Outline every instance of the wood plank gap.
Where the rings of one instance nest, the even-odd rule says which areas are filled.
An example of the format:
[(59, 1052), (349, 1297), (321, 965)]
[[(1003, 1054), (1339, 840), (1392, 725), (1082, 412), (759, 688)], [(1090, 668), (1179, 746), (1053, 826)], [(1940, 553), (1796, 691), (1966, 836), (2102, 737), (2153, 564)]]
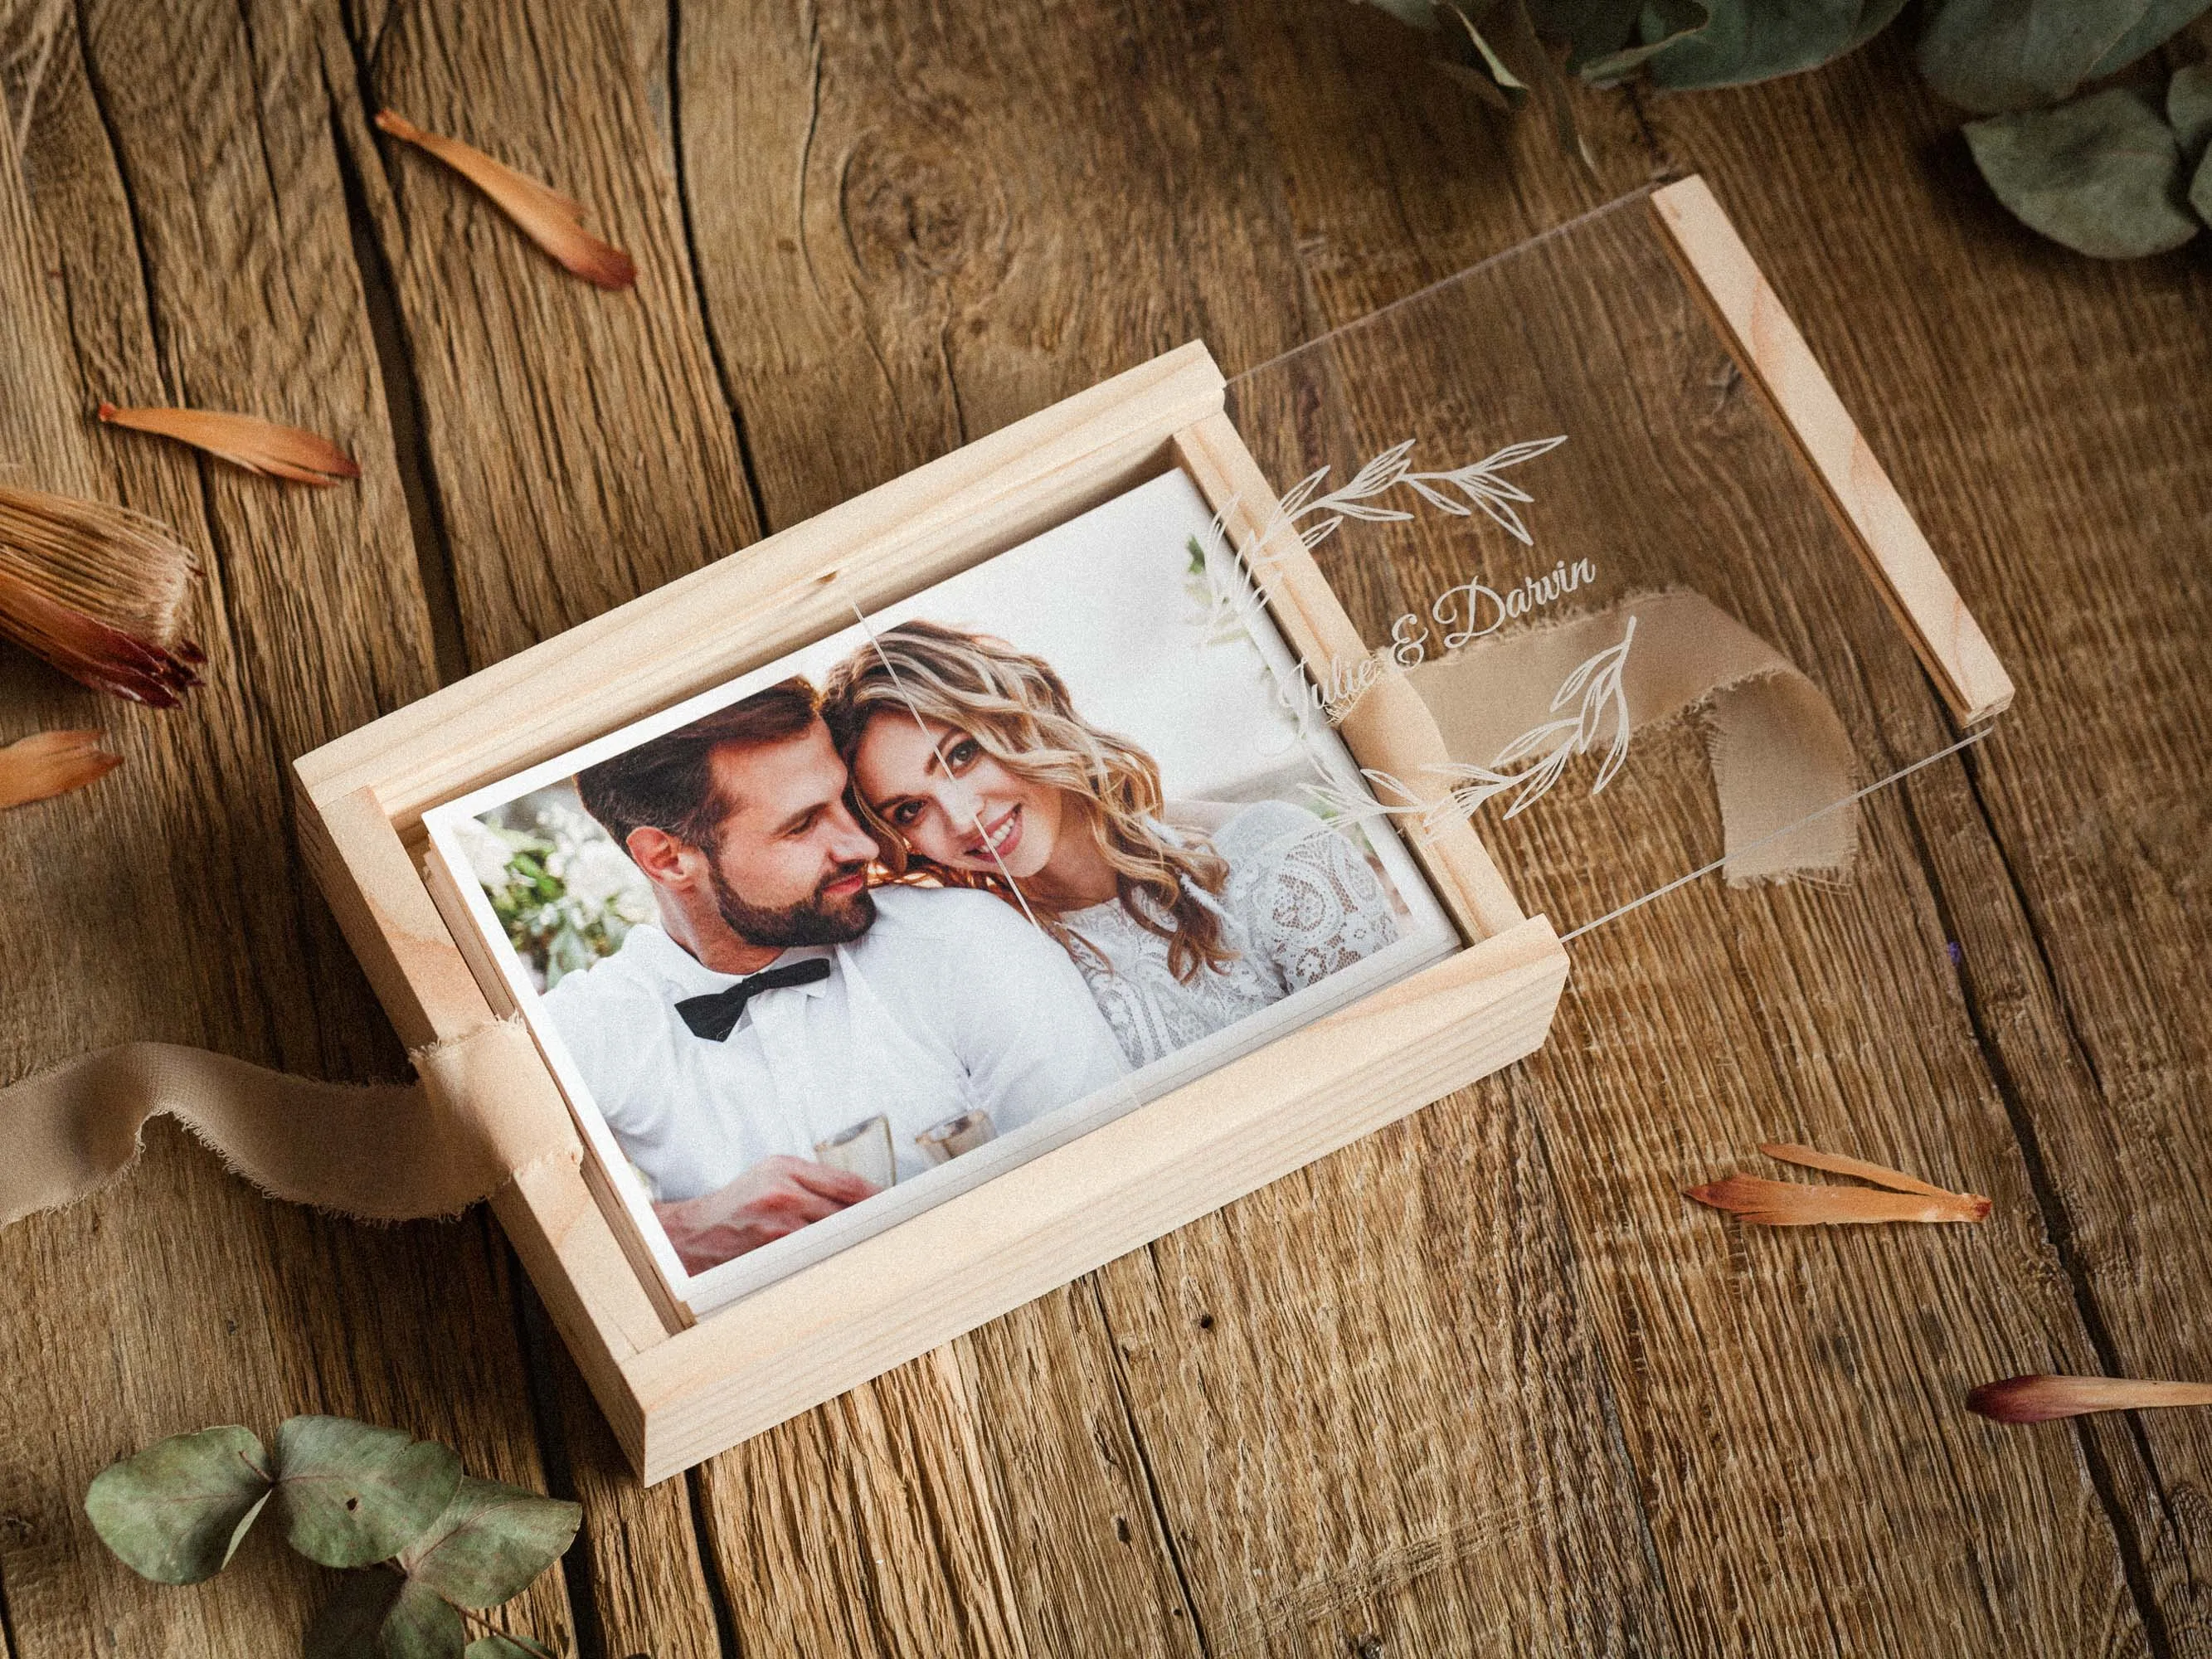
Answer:
[(137, 193), (129, 170), (127, 154), (110, 110), (111, 95), (94, 61), (87, 0), (76, 0), (76, 43), (89, 98), (118, 180), (129, 219), (132, 248), (137, 261), (157, 369), (173, 400), (181, 397), (173, 376), (173, 358), (155, 300), (157, 292), (137, 206)]
[[(558, 1337), (514, 1250), (501, 1238), (519, 1348), (524, 1363), (526, 1394), (550, 1497), (581, 1503), (555, 1395), (554, 1364)], [(571, 1545), (559, 1559), (569, 1612), (570, 1638), (577, 1659), (609, 1659), (598, 1610), (597, 1586), (586, 1529), (592, 1520), (587, 1510)]]
[[(451, 684), (471, 672), (444, 507), (428, 451), (422, 395), (391, 270), (378, 238), (360, 169), (377, 159), (363, 137), (359, 149), (352, 126), (340, 118), (337, 89), (325, 75), (332, 144), (345, 199), (350, 243), (380, 374), (395, 465), (406, 508), (422, 596), (429, 617), (435, 673), (441, 684)], [(357, 93), (366, 111), (369, 96), (365, 68), (356, 58)]]
[[(2035, 1124), (1970, 975), (1960, 971), (1956, 977), (1969, 1025), (2014, 1134), (2044, 1231), (2065, 1275), (2075, 1309), (2101, 1369), (2108, 1376), (2124, 1376), (2116, 1344), (2098, 1306), (2073, 1236), (2072, 1224), (2049, 1170)], [(2171, 1659), (2177, 1650), (2150, 1577), (2149, 1559), (2095, 1432), (2094, 1418), (2081, 1418), (2071, 1424), (2094, 1489), (2113, 1530), (2123, 1572), (2154, 1659)], [(2069, 1034), (2087, 1064), (2087, 1052), (2065, 1001), (2041, 932), (2028, 906), (2027, 895), (1985, 801), (1971, 750), (1960, 757), (1971, 799), (2003, 870), (2052, 999), (2066, 1020)], [(1897, 792), (1938, 922), (1947, 939), (1956, 942), (1960, 934), (1911, 787)], [(2172, 1504), (2136, 1413), (2121, 1413), (2162, 1516), (2172, 1524)]]
[(713, 1613), (719, 1650), (723, 1659), (743, 1659), (743, 1650), (729, 1595), (722, 1577), (720, 1551), (716, 1548), (702, 1492), (701, 1468), (694, 1466), (683, 1473), (696, 1550), (702, 1562), (704, 1581)]
[(0, 1571), (0, 1659), (9, 1659), (22, 1651), (16, 1636), (7, 1596), (4, 1571)]
[[(1104, 1334), (1117, 1405), (1138, 1462), (1152, 1518), (1164, 1542), (1167, 1558), (1175, 1577), (1184, 1616), (1188, 1620), (1194, 1641), (1201, 1655), (1212, 1655), (1213, 1647), (1206, 1634), (1146, 1441), (1128, 1389), (1123, 1353), (1096, 1273), (1085, 1276), (1082, 1287), (1091, 1295)], [(1161, 1276), (1156, 1243), (1144, 1247), (1156, 1278)]]
[(665, 76), (670, 153), (687, 266), (696, 302), (699, 307), (709, 359), (732, 422), (748, 494), (762, 537), (778, 529), (768, 509), (742, 404), (726, 362), (700, 262), (685, 155), (681, 65), (682, 0), (667, 0), (666, 56)]

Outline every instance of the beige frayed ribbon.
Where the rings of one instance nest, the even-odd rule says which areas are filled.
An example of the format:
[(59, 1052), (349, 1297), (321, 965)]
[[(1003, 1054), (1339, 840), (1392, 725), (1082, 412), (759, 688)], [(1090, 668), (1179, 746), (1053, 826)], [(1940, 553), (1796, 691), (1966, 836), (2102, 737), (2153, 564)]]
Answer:
[(139, 1042), (87, 1054), (0, 1091), (0, 1224), (82, 1200), (122, 1176), (136, 1162), (146, 1120), (164, 1114), (176, 1117), (238, 1173), (269, 1195), (366, 1219), (394, 1221), (455, 1214), (540, 1161), (581, 1156), (566, 1106), (520, 1021), (509, 1018), (410, 1053), (419, 1079), (412, 1085), (346, 1085), (283, 1074), (203, 1049)]
[(1774, 647), (1698, 593), (1675, 588), (1625, 599), (1598, 611), (1476, 642), (1451, 657), (1413, 667), (1407, 676), (1436, 719), (1448, 751), (1457, 763), (1486, 766), (1526, 731), (1558, 718), (1551, 699), (1580, 665), (1618, 642), (1631, 616), (1637, 628), (1621, 686), (1635, 730), (1703, 707), (1723, 831), (1726, 878), (1736, 886), (1812, 873), (1848, 875), (1857, 849), (1857, 808), (1848, 803), (1855, 763), (1850, 737), (1826, 695)]

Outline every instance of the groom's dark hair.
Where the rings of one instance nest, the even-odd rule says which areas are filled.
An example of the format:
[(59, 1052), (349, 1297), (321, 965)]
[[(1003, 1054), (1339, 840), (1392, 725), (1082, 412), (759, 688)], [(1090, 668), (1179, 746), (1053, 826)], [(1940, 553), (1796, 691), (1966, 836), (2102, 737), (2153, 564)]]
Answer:
[(807, 679), (795, 676), (580, 772), (575, 781), (584, 807), (626, 851), (629, 835), (639, 827), (655, 827), (695, 847), (710, 847), (732, 805), (714, 790), (710, 760), (714, 750), (727, 746), (757, 747), (801, 736), (818, 718), (819, 696)]

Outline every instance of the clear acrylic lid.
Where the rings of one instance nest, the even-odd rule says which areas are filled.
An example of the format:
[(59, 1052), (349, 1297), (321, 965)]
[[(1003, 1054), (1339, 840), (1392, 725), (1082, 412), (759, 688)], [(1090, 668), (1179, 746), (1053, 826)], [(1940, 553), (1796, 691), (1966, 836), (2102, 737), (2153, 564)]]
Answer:
[[(1243, 375), (1230, 384), (1227, 411), (1373, 653), (1402, 669), (1439, 721), (1451, 762), (1427, 780), (1369, 775), (1378, 797), (1397, 811), (1466, 811), (1524, 908), (1571, 935), (1701, 875), (1735, 884), (1848, 879), (1859, 851), (1863, 795), (1986, 732), (2011, 689), (1931, 553), (1704, 186), (1694, 181), (1627, 198)], [(1306, 664), (1322, 696), (1354, 687), (1353, 665)]]

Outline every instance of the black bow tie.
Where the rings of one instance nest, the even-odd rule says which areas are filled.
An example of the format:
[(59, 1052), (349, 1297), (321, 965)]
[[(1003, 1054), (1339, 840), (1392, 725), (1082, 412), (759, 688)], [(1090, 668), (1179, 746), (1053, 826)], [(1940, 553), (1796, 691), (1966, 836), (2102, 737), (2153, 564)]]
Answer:
[(758, 992), (815, 982), (830, 977), (832, 964), (826, 959), (817, 957), (769, 969), (743, 979), (722, 991), (680, 1000), (673, 1006), (694, 1035), (708, 1041), (724, 1041), (732, 1033), (749, 1000)]

